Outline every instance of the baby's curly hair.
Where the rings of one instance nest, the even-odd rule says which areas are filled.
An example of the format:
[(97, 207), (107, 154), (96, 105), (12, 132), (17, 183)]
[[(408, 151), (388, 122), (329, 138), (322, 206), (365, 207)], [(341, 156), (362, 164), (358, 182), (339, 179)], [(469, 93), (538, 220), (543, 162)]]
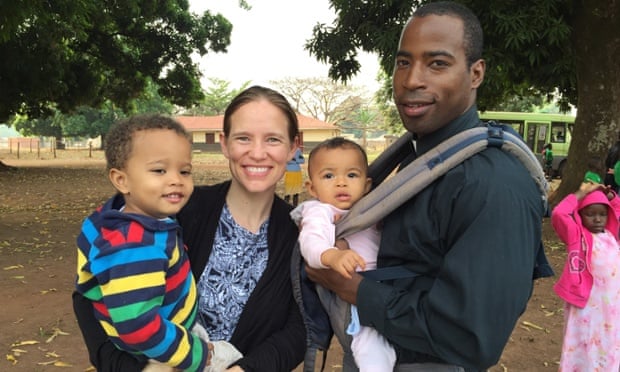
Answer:
[(147, 115), (137, 115), (118, 121), (111, 127), (105, 138), (104, 145), (107, 164), (107, 169), (123, 169), (131, 154), (133, 136), (137, 131), (160, 129), (169, 129), (184, 137), (191, 143), (192, 137), (179, 122), (170, 117), (157, 114), (151, 114)]

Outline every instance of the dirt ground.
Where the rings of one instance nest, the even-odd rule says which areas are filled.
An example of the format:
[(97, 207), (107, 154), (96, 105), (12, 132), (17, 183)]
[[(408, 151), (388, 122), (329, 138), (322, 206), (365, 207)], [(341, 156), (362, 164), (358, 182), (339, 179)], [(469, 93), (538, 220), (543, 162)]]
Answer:
[[(86, 157), (76, 160), (49, 159), (37, 160), (17, 159), (13, 156), (0, 154), (0, 160), (17, 167), (15, 171), (0, 171), (0, 294), (3, 298), (0, 316), (0, 347), (5, 356), (0, 362), (0, 371), (51, 371), (61, 369), (73, 371), (93, 371), (72, 310), (71, 299), (75, 276), (75, 238), (83, 218), (113, 193), (105, 175), (103, 161)], [(528, 308), (519, 321), (500, 361), (490, 371), (555, 371), (558, 367), (561, 344), (563, 304), (552, 291), (554, 278), (537, 280)], [(228, 177), (227, 167), (218, 162), (205, 161), (196, 164), (196, 184), (217, 182)], [(559, 273), (565, 257), (564, 250), (546, 219), (543, 223), (547, 254), (555, 271)], [(328, 353), (328, 371), (341, 371), (338, 360), (341, 350), (335, 343)]]

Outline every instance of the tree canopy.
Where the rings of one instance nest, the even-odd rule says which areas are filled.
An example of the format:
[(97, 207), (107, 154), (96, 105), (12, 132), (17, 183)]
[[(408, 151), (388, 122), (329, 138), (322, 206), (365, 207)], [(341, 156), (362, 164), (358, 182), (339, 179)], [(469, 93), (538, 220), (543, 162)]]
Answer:
[[(608, 0), (529, 0), (520, 2), (491, 0), (459, 0), (479, 16), (485, 35), (485, 48), (484, 57), (487, 62), (485, 81), (479, 91), (478, 107), (482, 110), (496, 106), (513, 96), (539, 95), (548, 98), (557, 97), (562, 108), (567, 110), (570, 104), (576, 105), (578, 111), (568, 163), (567, 174), (558, 193), (558, 198), (576, 189), (592, 157), (602, 157), (617, 137), (620, 129), (620, 51), (620, 22), (616, 22), (620, 14), (620, 2)], [(347, 81), (361, 69), (357, 56), (359, 50), (379, 54), (382, 69), (391, 76), (401, 30), (414, 9), (427, 1), (408, 0), (329, 0), (337, 15), (333, 24), (316, 24), (312, 38), (306, 42), (306, 49), (319, 60), (330, 65), (329, 75), (332, 79)]]
[(138, 97), (130, 102), (126, 110), (122, 110), (109, 100), (105, 100), (101, 106), (97, 108), (89, 106), (78, 106), (70, 113), (64, 113), (52, 108), (53, 114), (45, 117), (35, 118), (30, 118), (26, 116), (15, 116), (11, 124), (22, 133), (27, 135), (48, 136), (54, 136), (58, 142), (64, 137), (85, 137), (94, 138), (100, 136), (104, 137), (113, 123), (118, 120), (132, 114), (147, 113), (172, 114), (175, 107), (159, 95), (156, 85), (148, 80), (144, 92)]
[(227, 107), (234, 97), (247, 88), (252, 83), (248, 81), (244, 82), (239, 88), (230, 88), (231, 83), (225, 80), (217, 78), (209, 78), (209, 83), (205, 90), (204, 99), (200, 101), (197, 105), (182, 112), (183, 115), (207, 116), (216, 115), (223, 115)]
[(159, 88), (159, 94), (174, 104), (185, 106), (193, 105), (203, 97), (199, 79), (200, 73), (196, 62), (192, 60), (192, 55), (205, 55), (208, 51), (225, 52), (229, 44), (232, 27), (229, 21), (219, 14), (212, 14), (208, 11), (201, 15), (189, 13), (188, 0), (88, 0), (82, 1), (58, 0), (50, 2), (37, 2), (5, 1), (0, 3), (0, 112), (0, 122), (14, 114), (22, 114), (32, 118), (49, 116), (54, 110), (68, 112), (80, 106), (99, 106), (108, 100), (123, 108), (142, 93), (150, 78)]

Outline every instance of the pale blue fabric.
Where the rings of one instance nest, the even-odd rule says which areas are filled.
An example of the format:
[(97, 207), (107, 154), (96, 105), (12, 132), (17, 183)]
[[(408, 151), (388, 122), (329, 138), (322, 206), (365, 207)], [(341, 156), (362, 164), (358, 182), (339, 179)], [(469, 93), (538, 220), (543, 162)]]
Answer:
[(348, 326), (346, 331), (347, 333), (348, 334), (352, 336), (357, 334), (360, 330), (361, 324), (360, 326), (359, 316), (357, 311), (357, 307), (353, 305), (352, 304), (350, 308), (351, 310), (351, 320)]

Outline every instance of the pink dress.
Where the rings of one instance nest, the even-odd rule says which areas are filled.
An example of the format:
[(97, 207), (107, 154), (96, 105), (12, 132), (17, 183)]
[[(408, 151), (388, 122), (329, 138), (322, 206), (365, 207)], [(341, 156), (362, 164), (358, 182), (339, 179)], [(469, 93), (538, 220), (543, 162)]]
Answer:
[(559, 371), (565, 372), (612, 372), (620, 371), (620, 247), (613, 235), (608, 231), (598, 234), (593, 234), (593, 240), (591, 266), (590, 270), (593, 275), (594, 282), (588, 302), (584, 308), (579, 308), (567, 303), (565, 307), (565, 330)]

